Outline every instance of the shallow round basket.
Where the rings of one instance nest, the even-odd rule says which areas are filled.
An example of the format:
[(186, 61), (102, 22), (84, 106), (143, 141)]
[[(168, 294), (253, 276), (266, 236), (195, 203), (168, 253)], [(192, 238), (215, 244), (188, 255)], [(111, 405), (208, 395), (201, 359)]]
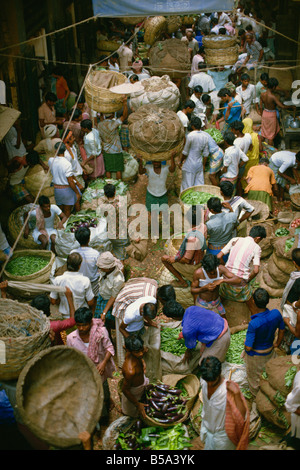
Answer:
[(290, 224), (293, 220), (293, 213), (289, 211), (280, 211), (277, 216), (278, 222), (279, 222), (286, 224)]
[(185, 422), (188, 418), (191, 410), (193, 406), (199, 392), (200, 386), (199, 380), (196, 375), (192, 374), (183, 375), (177, 374), (170, 374), (162, 377), (162, 382), (173, 387), (177, 387), (179, 380), (187, 393), (186, 414), (180, 419), (172, 423), (160, 423), (146, 414), (146, 418), (143, 418), (143, 421), (149, 426), (155, 426), (164, 428), (168, 428), (173, 426), (179, 423)]
[[(208, 193), (214, 195), (212, 196), (219, 197), (223, 202), (223, 198), (221, 195), (220, 188), (216, 186), (212, 185), (200, 185), (196, 186), (190, 187), (181, 192), (179, 198), (179, 202), (182, 207), (182, 209), (186, 211), (186, 210), (190, 209), (191, 205), (189, 205), (183, 202), (182, 199), (186, 192), (192, 189), (195, 191)], [(203, 208), (204, 206), (206, 209), (207, 204), (203, 204)]]
[[(51, 271), (55, 258), (55, 256), (53, 252), (49, 250), (27, 250), (15, 250), (10, 260), (23, 256), (32, 256), (44, 258), (48, 261), (47, 265), (42, 269), (32, 274), (23, 276), (19, 275), (13, 275), (7, 271), (7, 265), (3, 273), (3, 278), (8, 281), (15, 281), (25, 283), (23, 284), (29, 283), (44, 284), (49, 282)], [(27, 299), (31, 299), (36, 295), (36, 291), (30, 291), (30, 287), (26, 290), (20, 289), (13, 287), (8, 287), (8, 291), (16, 297), (19, 297)]]
[(205, 48), (212, 49), (223, 49), (234, 46), (237, 42), (236, 37), (225, 36), (221, 35), (214, 35), (210, 36), (207, 36), (203, 37), (202, 41)]
[(233, 65), (237, 62), (239, 53), (238, 47), (237, 46), (233, 46), (223, 49), (211, 49), (207, 48), (205, 49), (205, 53), (206, 61), (207, 65), (216, 65), (214, 66), (221, 65)]
[(247, 202), (253, 206), (254, 206), (254, 211), (250, 217), (250, 220), (256, 222), (262, 222), (266, 221), (269, 216), (270, 212), (269, 207), (268, 205), (260, 201), (252, 200), (248, 200), (247, 198)]
[(59, 448), (69, 448), (80, 445), (79, 433), (86, 431), (92, 434), (100, 418), (103, 406), (104, 395), (101, 377), (94, 363), (84, 354), (77, 349), (64, 346), (54, 346), (36, 355), (24, 368), (20, 374), (17, 384), (16, 393), (16, 400), (19, 412), (23, 422), (35, 436), (52, 446)]
[(5, 299), (0, 299), (0, 341), (4, 347), (5, 361), (0, 361), (0, 380), (7, 381), (16, 380), (24, 367), (36, 354), (50, 347), (51, 343), (49, 338), (50, 328), (50, 320), (41, 312), (27, 304), (21, 303), (15, 300)]
[(116, 93), (110, 92), (109, 88), (125, 83), (127, 79), (123, 74), (114, 71), (98, 70), (94, 70), (88, 75), (85, 86), (85, 92), (86, 100), (90, 108), (97, 112), (108, 113), (119, 111), (123, 106), (123, 100), (122, 95)]

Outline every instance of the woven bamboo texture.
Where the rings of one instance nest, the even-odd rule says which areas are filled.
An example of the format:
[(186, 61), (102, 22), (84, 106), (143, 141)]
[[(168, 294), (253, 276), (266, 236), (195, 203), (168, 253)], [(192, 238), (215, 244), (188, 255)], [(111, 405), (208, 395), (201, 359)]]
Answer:
[(39, 353), (25, 366), (21, 373), (17, 384), (16, 395), (17, 406), (24, 424), (39, 438), (50, 445), (59, 448), (68, 448), (81, 445), (78, 434), (84, 430), (92, 434), (100, 418), (102, 411), (104, 396), (102, 381), (101, 377), (94, 363), (84, 354), (76, 349), (65, 346), (55, 346)]
[(121, 45), (120, 43), (113, 41), (103, 40), (99, 40), (97, 43), (97, 48), (102, 51), (111, 52), (115, 52)]
[(167, 29), (167, 19), (163, 16), (154, 16), (156, 17), (152, 17), (148, 18), (145, 22), (144, 29), (144, 42), (147, 44), (152, 45), (156, 42), (155, 41), (159, 40), (162, 35)]
[(123, 96), (109, 91), (109, 88), (126, 83), (126, 77), (122, 74), (114, 71), (98, 70), (93, 70), (86, 79), (85, 92), (86, 100), (90, 108), (98, 112), (109, 113), (119, 111), (123, 105)]
[[(11, 260), (21, 256), (33, 256), (40, 257), (44, 258), (48, 260), (48, 264), (42, 269), (33, 274), (28, 275), (24, 276), (14, 275), (8, 272), (7, 269), (4, 270), (3, 275), (4, 279), (10, 281), (15, 281), (22, 282), (24, 285), (26, 282), (31, 283), (41, 284), (49, 282), (52, 266), (56, 257), (52, 251), (44, 250), (25, 250), (15, 250), (12, 256)], [(33, 298), (36, 294), (35, 290), (31, 291), (29, 287), (28, 290), (20, 290), (16, 288), (8, 288), (8, 291), (12, 293), (15, 297), (28, 298), (28, 299)]]
[(169, 16), (171, 17), (167, 17), (167, 32), (170, 34), (177, 32), (180, 27), (182, 24), (182, 18), (179, 16)]
[[(22, 227), (24, 223), (24, 219), (23, 217), (25, 213), (30, 211), (32, 207), (38, 207), (33, 204), (27, 204), (17, 208), (13, 210), (8, 219), (8, 233), (9, 231), (8, 238), (12, 245), (13, 245), (20, 233)], [(18, 249), (36, 249), (40, 246), (35, 243), (31, 233), (29, 233), (28, 239), (24, 239), (23, 232), (19, 239), (17, 246)]]
[(207, 65), (216, 65), (214, 66), (221, 65), (221, 66), (228, 65), (233, 65), (237, 62), (239, 53), (238, 47), (237, 46), (234, 46), (223, 49), (212, 49), (206, 48), (205, 52), (206, 60)]
[(231, 47), (235, 45), (237, 41), (235, 37), (225, 36), (221, 35), (217, 36), (212, 35), (214, 36), (207, 36), (203, 37), (203, 46), (209, 49), (225, 49), (229, 47)]
[(24, 366), (37, 354), (52, 345), (49, 338), (50, 326), (50, 320), (41, 312), (27, 304), (21, 303), (15, 300), (5, 299), (0, 299), (0, 341), (5, 347), (5, 360), (0, 361), (0, 380), (8, 381), (17, 379)]
[(128, 25), (135, 25), (142, 22), (145, 18), (143, 17), (121, 17), (120, 20), (123, 24)]

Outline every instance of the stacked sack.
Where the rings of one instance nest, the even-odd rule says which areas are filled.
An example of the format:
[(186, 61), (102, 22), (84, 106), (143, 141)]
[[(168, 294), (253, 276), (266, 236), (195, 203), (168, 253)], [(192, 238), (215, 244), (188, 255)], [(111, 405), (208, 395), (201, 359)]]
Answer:
[(259, 391), (256, 397), (257, 410), (270, 422), (281, 429), (286, 430), (290, 427), (290, 413), (287, 412), (284, 405), (288, 394), (289, 394), (292, 389), (294, 377), (300, 368), (299, 364), (295, 365), (292, 360), (292, 356), (278, 356), (268, 361), (266, 365), (265, 370), (262, 374)]
[(162, 77), (154, 76), (148, 79), (141, 80), (142, 89), (138, 91), (131, 94), (130, 99), (130, 106), (133, 111), (135, 111), (139, 108), (144, 105), (151, 104), (167, 108), (171, 110), (176, 112), (178, 108), (180, 99), (180, 92), (178, 88), (170, 79), (169, 75), (163, 75)]
[(270, 296), (274, 298), (281, 298), (285, 287), (289, 279), (291, 272), (295, 270), (295, 268), (292, 259), (292, 251), (298, 247), (299, 239), (299, 234), (293, 234), (292, 229), (289, 235), (280, 237), (274, 240), (273, 247), (273, 253), (264, 267), (260, 277), (260, 287), (266, 289)]

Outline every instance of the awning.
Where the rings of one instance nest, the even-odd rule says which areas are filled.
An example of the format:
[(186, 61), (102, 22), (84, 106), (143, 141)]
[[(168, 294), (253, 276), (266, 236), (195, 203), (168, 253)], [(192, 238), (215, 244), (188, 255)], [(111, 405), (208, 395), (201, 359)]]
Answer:
[(142, 17), (162, 15), (166, 16), (171, 15), (184, 15), (206, 13), (220, 11), (232, 11), (234, 8), (234, 0), (206, 0), (201, 2), (198, 0), (154, 0), (150, 3), (149, 0), (93, 0), (93, 6), (94, 14), (103, 17), (120, 17), (131, 16)]
[(14, 124), (18, 118), (20, 116), (21, 112), (12, 108), (0, 105), (0, 142), (2, 141), (8, 132)]

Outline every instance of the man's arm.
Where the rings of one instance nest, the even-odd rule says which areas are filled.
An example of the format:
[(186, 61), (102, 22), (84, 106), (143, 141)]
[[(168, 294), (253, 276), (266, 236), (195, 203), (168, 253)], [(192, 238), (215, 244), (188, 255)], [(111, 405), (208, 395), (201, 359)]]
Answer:
[(126, 370), (126, 364), (124, 365), (122, 369), (123, 377), (124, 377), (122, 387), (122, 392), (129, 401), (134, 405), (135, 405), (140, 415), (144, 418), (146, 417), (145, 407), (148, 406), (143, 404), (138, 401), (136, 397), (132, 394), (130, 390), (133, 386), (133, 379), (135, 375), (135, 370)]
[(124, 322), (124, 321), (120, 324), (119, 329), (119, 330), (124, 337), (125, 338), (129, 337), (130, 335), (126, 330), (127, 325)]

